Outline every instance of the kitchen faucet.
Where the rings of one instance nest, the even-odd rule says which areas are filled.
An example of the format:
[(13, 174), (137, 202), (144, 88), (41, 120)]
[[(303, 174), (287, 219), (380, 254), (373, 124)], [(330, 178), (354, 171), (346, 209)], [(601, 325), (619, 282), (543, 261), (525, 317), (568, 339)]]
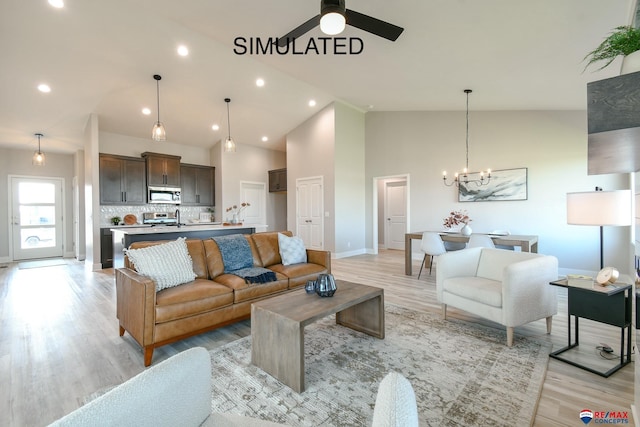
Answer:
[(179, 209), (176, 209), (175, 214), (175, 215), (177, 219), (177, 227), (180, 227), (181, 225), (180, 217), (180, 213)]

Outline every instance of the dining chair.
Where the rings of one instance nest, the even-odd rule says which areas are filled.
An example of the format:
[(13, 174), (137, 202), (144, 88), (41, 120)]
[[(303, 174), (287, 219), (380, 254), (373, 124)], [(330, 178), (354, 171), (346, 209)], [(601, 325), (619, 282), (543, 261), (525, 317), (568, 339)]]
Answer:
[(495, 245), (491, 237), (485, 234), (472, 234), (469, 239), (467, 244), (467, 248), (480, 247), (495, 248)]
[(440, 255), (446, 253), (446, 250), (443, 242), (439, 234), (434, 232), (424, 232), (422, 236), (421, 245), (421, 249), (425, 254), (423, 258), (418, 277), (419, 280), (425, 262), (428, 255), (430, 256), (430, 274), (431, 274), (434, 258), (435, 257)]

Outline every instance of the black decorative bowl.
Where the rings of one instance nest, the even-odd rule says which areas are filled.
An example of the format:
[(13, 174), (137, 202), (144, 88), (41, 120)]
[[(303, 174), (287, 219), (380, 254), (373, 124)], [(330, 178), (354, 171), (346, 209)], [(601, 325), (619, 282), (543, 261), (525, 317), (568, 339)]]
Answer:
[(333, 275), (329, 274), (321, 274), (316, 281), (315, 292), (321, 297), (332, 297), (334, 294), (337, 288)]

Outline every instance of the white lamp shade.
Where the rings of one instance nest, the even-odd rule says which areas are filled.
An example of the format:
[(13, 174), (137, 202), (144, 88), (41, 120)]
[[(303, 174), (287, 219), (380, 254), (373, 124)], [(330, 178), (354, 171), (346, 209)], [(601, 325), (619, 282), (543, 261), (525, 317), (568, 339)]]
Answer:
[(335, 12), (331, 12), (325, 14), (321, 17), (320, 24), (321, 31), (325, 34), (329, 35), (333, 35), (340, 34), (345, 28), (346, 22), (345, 18), (342, 14)]
[(626, 226), (631, 225), (631, 190), (617, 190), (615, 191), (597, 191), (589, 192), (567, 193), (567, 223), (575, 225), (620, 226)]

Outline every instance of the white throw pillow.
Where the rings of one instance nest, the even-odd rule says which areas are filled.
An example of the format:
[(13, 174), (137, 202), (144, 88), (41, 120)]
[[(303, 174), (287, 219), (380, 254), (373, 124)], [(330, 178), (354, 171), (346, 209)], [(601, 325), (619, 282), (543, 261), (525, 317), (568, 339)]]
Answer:
[(157, 291), (189, 282), (194, 280), (196, 276), (193, 270), (193, 266), (192, 259), (188, 251), (186, 243), (186, 238), (182, 237), (174, 241), (142, 248), (126, 250), (126, 254), (134, 265), (138, 273), (148, 277), (155, 281)]
[(281, 233), (278, 233), (279, 250), (283, 265), (289, 265), (307, 262), (307, 258), (306, 249), (301, 238), (296, 236), (289, 237)]

